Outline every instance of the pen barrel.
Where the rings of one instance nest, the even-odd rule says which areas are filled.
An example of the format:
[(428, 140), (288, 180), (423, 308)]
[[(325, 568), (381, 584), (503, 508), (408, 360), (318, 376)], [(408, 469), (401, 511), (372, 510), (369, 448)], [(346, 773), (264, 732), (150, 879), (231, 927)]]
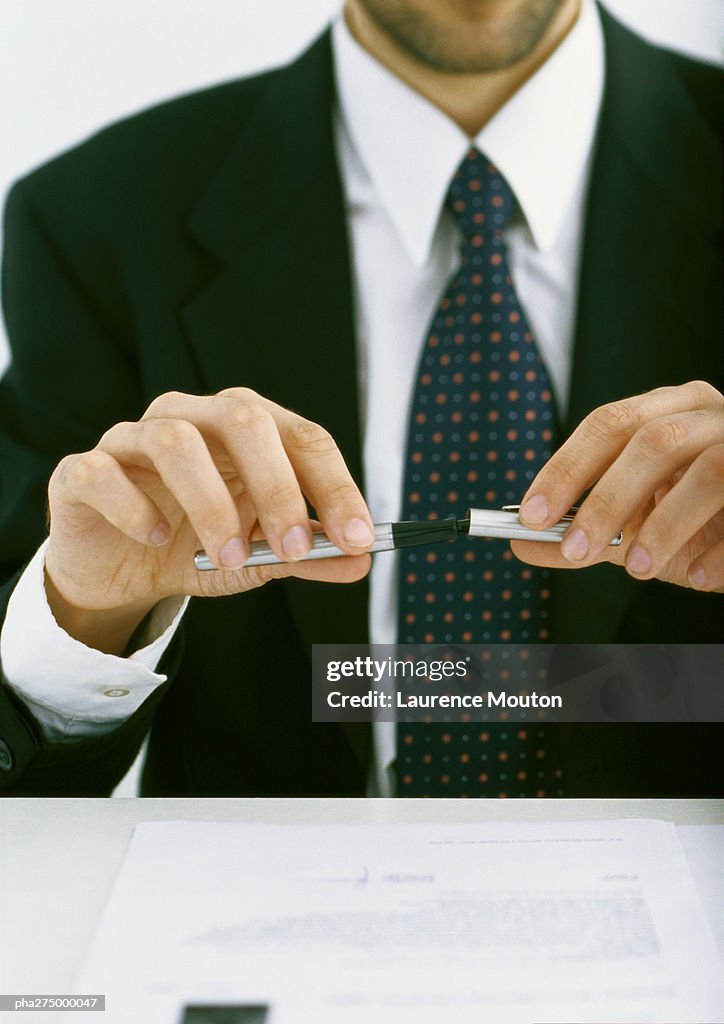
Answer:
[[(573, 516), (568, 516), (545, 530), (534, 530), (523, 525), (519, 521), (517, 512), (509, 511), (478, 509), (468, 509), (469, 522), (468, 537), (492, 537), (543, 542), (560, 543), (569, 526)], [(619, 546), (623, 536), (620, 534), (610, 542), (610, 546)]]
[[(312, 545), (308, 554), (304, 556), (304, 561), (344, 556), (348, 554), (337, 547), (322, 531), (312, 534)], [(250, 554), (243, 568), (262, 565), (280, 564), (286, 561), (277, 556), (265, 541), (255, 541), (250, 543)], [(373, 552), (394, 549), (394, 542), (391, 523), (384, 523), (374, 526), (375, 540), (369, 551)], [(219, 569), (208, 557), (205, 552), (200, 551), (195, 554), (194, 559), (196, 569), (200, 571), (209, 571)]]
[(558, 523), (546, 530), (534, 530), (526, 527), (520, 523), (517, 513), (497, 510), (469, 509), (470, 523), (467, 536), (474, 537), (486, 537), (554, 542), (560, 542), (569, 524), (565, 521)]

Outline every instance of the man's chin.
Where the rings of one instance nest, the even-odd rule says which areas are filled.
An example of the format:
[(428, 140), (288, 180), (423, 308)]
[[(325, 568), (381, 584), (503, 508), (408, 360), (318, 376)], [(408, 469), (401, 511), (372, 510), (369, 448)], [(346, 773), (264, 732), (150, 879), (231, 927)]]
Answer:
[(368, 16), (408, 56), (435, 71), (451, 74), (479, 74), (504, 70), (529, 57), (541, 43), (559, 11), (569, 0), (481, 0), (466, 1), (444, 0), (431, 4), (421, 0), (357, 0)]

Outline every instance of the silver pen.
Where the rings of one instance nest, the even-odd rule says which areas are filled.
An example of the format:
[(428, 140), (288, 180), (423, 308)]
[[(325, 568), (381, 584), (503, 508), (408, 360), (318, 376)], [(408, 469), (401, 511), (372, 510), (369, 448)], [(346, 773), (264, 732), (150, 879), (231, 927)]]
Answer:
[[(472, 537), (484, 537), (552, 542), (560, 542), (579, 509), (573, 507), (556, 523), (544, 530), (537, 530), (524, 526), (519, 520), (520, 505), (505, 505), (501, 510), (469, 509), (466, 518), (458, 522), (467, 526), (461, 526), (459, 532)], [(619, 546), (623, 539), (623, 532), (620, 533), (609, 542), (609, 546)]]
[[(368, 552), (390, 551), (405, 547), (429, 545), (455, 539), (458, 535), (553, 542), (560, 542), (577, 510), (573, 508), (557, 523), (545, 530), (533, 530), (520, 523), (518, 516), (519, 506), (504, 506), (502, 510), (469, 509), (464, 519), (449, 517), (444, 519), (375, 524), (375, 540)], [(322, 532), (312, 534), (312, 547), (303, 560), (347, 556)], [(265, 541), (250, 542), (250, 554), (244, 567), (281, 563), (285, 560), (278, 557)], [(210, 560), (204, 551), (198, 551), (193, 558), (198, 571), (212, 571), (218, 568)], [(612, 546), (620, 545), (624, 536), (620, 533), (610, 542)]]

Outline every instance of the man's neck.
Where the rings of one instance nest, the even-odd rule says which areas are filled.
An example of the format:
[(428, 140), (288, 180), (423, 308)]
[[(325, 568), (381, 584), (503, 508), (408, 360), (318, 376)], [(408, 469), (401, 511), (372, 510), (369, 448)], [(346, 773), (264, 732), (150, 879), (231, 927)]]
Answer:
[(357, 0), (347, 0), (344, 15), (348, 28), (359, 44), (403, 81), (448, 115), (470, 138), (474, 138), (487, 123), (512, 96), (546, 61), (572, 29), (580, 12), (580, 0), (572, 0), (563, 4), (534, 50), (523, 59), (504, 69), (472, 74), (459, 74), (440, 71), (420, 61), (397, 45), (395, 41), (377, 25)]

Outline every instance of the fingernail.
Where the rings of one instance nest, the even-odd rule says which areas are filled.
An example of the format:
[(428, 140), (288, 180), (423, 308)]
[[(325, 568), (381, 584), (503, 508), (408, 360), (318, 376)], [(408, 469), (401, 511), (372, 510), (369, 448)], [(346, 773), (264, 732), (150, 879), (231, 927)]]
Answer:
[(634, 545), (629, 550), (626, 557), (626, 565), (629, 570), (637, 574), (644, 574), (648, 573), (651, 567), (651, 558), (645, 549), (639, 545)]
[(352, 546), (364, 548), (370, 546), (374, 540), (374, 534), (368, 524), (359, 518), (355, 518), (348, 521), (344, 528), (343, 534), (346, 541)]
[(548, 503), (545, 497), (541, 495), (535, 495), (525, 501), (521, 507), (519, 515), (522, 521), (534, 525), (538, 525), (544, 523), (547, 519), (549, 515), (549, 508)]
[(165, 523), (161, 522), (154, 528), (150, 535), (150, 540), (153, 545), (158, 546), (164, 545), (170, 539), (170, 527)]
[(302, 559), (310, 551), (310, 540), (307, 532), (300, 524), (291, 528), (285, 535), (282, 541), (282, 549), (286, 557), (292, 560)]
[(219, 552), (219, 558), (223, 568), (234, 569), (242, 568), (247, 558), (247, 551), (244, 542), (238, 538), (233, 538), (222, 547)]
[(688, 574), (690, 583), (695, 587), (701, 589), (705, 588), (708, 583), (708, 578), (706, 572), (701, 566), (697, 566), (697, 567), (690, 569)]
[(576, 528), (566, 534), (561, 545), (561, 551), (565, 558), (572, 561), (579, 561), (584, 559), (588, 553), (589, 545), (588, 539), (584, 531), (580, 528)]

